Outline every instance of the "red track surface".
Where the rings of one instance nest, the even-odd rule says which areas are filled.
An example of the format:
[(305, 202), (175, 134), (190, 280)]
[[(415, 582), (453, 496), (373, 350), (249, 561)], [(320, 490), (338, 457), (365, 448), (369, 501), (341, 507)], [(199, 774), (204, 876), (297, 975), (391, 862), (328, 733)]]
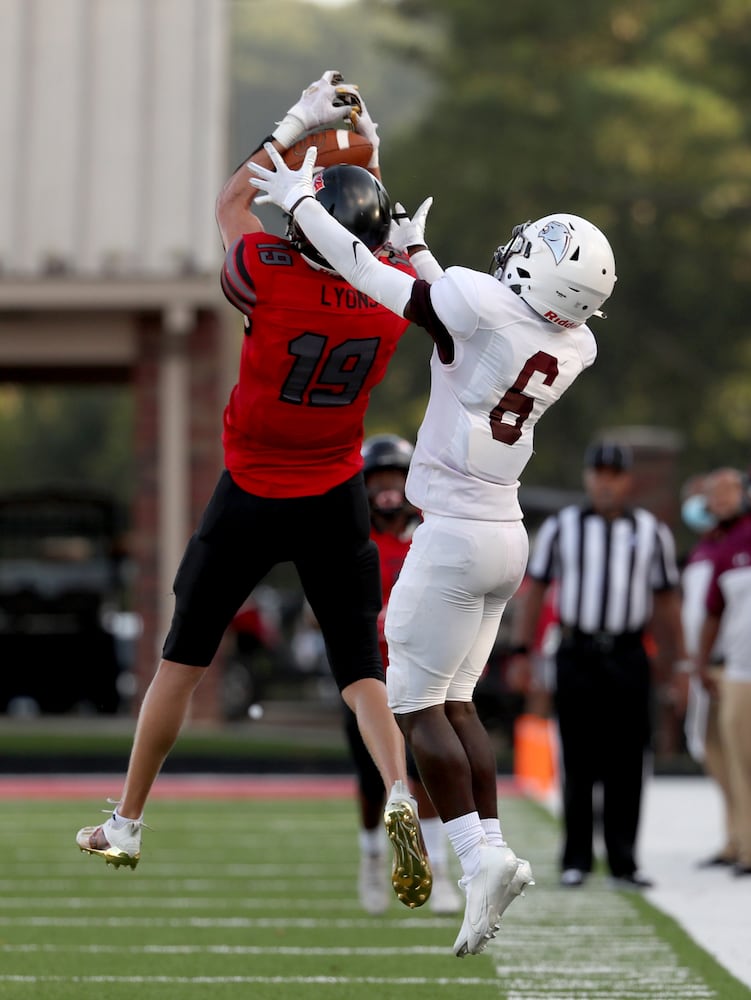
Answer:
[[(157, 799), (255, 799), (288, 798), (352, 797), (355, 790), (354, 778), (347, 776), (258, 776), (241, 777), (201, 775), (197, 776), (161, 776), (154, 786), (151, 797)], [(0, 777), (0, 800), (29, 799), (61, 800), (81, 798), (116, 798), (122, 787), (122, 776), (31, 776)], [(511, 779), (499, 782), (499, 795), (507, 797), (519, 794), (519, 790)]]

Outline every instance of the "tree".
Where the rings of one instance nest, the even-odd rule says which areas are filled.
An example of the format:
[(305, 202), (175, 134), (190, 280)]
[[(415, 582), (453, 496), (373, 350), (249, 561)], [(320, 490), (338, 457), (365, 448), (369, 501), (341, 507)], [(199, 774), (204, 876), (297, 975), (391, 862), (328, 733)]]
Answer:
[[(526, 479), (572, 486), (578, 481), (582, 448), (598, 428), (626, 424), (657, 424), (683, 433), (685, 471), (748, 462), (748, 428), (751, 423), (750, 339), (745, 292), (751, 264), (751, 150), (748, 121), (742, 111), (751, 80), (747, 51), (751, 33), (751, 8), (737, 0), (722, 0), (710, 10), (696, 0), (660, 3), (580, 0), (573, 19), (570, 7), (547, 0), (531, 5), (494, 5), (478, 0), (410, 0), (399, 5), (401, 15), (412, 22), (439, 24), (444, 43), (422, 58), (436, 85), (435, 96), (420, 125), (389, 151), (389, 187), (411, 208), (430, 192), (436, 198), (427, 233), (441, 263), (485, 267), (495, 246), (506, 239), (513, 224), (563, 208), (592, 219), (606, 231), (615, 250), (619, 280), (604, 323), (592, 321), (601, 348), (597, 364), (556, 407), (556, 421), (543, 425)], [(402, 57), (415, 60), (420, 54), (405, 46)]]

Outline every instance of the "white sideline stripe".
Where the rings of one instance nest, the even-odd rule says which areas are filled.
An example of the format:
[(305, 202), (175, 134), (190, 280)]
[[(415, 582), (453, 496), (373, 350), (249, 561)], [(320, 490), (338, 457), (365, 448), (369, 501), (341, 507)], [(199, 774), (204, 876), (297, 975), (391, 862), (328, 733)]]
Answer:
[[(214, 851), (205, 853), (197, 864), (195, 856), (183, 856), (171, 851), (169, 862), (158, 862), (151, 856), (145, 856), (142, 847), (139, 875), (146, 870), (150, 879), (174, 877), (190, 877), (191, 873), (223, 880), (230, 877), (270, 878), (277, 874), (289, 877), (291, 872), (304, 874), (308, 877), (321, 878), (328, 873), (341, 873), (341, 865), (325, 862), (315, 867), (292, 864), (276, 869), (272, 866), (239, 865), (213, 860)], [(59, 857), (47, 856), (38, 851), (30, 859), (10, 858), (6, 852), (4, 863), (13, 869), (13, 877), (24, 878), (32, 881), (42, 866), (51, 877), (80, 877), (81, 873), (85, 874), (88, 866), (95, 868), (106, 864), (103, 859), (76, 848), (77, 854), (73, 859), (73, 863), (61, 862)], [(327, 845), (322, 847), (307, 844), (312, 852), (329, 853), (334, 857), (338, 854), (344, 857), (345, 850), (344, 846)], [(392, 857), (390, 853), (385, 859), (390, 864)], [(4, 879), (11, 876), (1, 872)], [(356, 872), (356, 861), (351, 869)]]
[(647, 984), (644, 989), (633, 988), (625, 989), (619, 985), (614, 988), (618, 991), (613, 993), (614, 986), (606, 982), (601, 984), (585, 983), (576, 986), (576, 992), (569, 992), (572, 987), (568, 982), (563, 986), (559, 983), (552, 982), (541, 987), (531, 986), (528, 991), (508, 987), (508, 992), (504, 994), (505, 1000), (615, 1000), (691, 1000), (711, 1000), (718, 995), (706, 987), (700, 986), (694, 987), (682, 986), (678, 988), (660, 983)]
[[(270, 879), (280, 876), (289, 876), (291, 872), (307, 881), (310, 877), (320, 879), (328, 876), (330, 884), (333, 876), (341, 877), (342, 869), (340, 865), (300, 866), (258, 867), (250, 865), (238, 865), (215, 863), (201, 859), (200, 866), (201, 873), (214, 881), (224, 881), (242, 879)], [(82, 852), (74, 864), (45, 864), (45, 869), (53, 877), (44, 879), (45, 884), (55, 884), (58, 879), (75, 879), (80, 886), (82, 874), (86, 875), (89, 868), (93, 871), (101, 866), (101, 871), (114, 874), (115, 869), (105, 865), (101, 859), (93, 855), (87, 855)], [(188, 873), (197, 870), (195, 862), (155, 864), (149, 858), (148, 867), (149, 884), (174, 879), (184, 882), (191, 877)], [(12, 888), (13, 881), (19, 885), (39, 883), (39, 860), (33, 862), (15, 862), (16, 878), (2, 879)], [(137, 878), (142, 873), (137, 868), (138, 874), (128, 869), (122, 875)]]
[[(203, 879), (170, 877), (163, 879), (149, 878), (148, 886), (158, 892), (192, 892), (199, 893), (209, 891), (216, 892), (218, 882), (235, 885), (237, 878), (217, 879)], [(0, 907), (4, 898), (12, 899), (22, 894), (30, 901), (40, 898), (50, 898), (35, 895), (40, 889), (40, 878), (0, 880)], [(43, 888), (49, 893), (58, 894), (81, 889), (83, 879), (79, 878), (45, 879)], [(272, 875), (267, 879), (256, 876), (253, 880), (258, 891), (265, 893), (277, 886), (299, 887), (301, 878), (280, 880)], [(332, 887), (332, 877), (316, 879), (304, 878), (305, 886), (315, 886), (316, 891), (325, 889), (330, 894)], [(341, 868), (336, 872), (341, 878)], [(351, 895), (341, 898), (351, 900)]]
[[(232, 835), (241, 833), (251, 842), (266, 842), (269, 832), (299, 835), (301, 820), (296, 817), (269, 817), (265, 815), (261, 824), (259, 815), (242, 812), (242, 803), (237, 803), (234, 822), (230, 816), (222, 831)], [(306, 815), (304, 820), (305, 830), (312, 834), (317, 833), (322, 841), (344, 841), (357, 832), (356, 823), (346, 814), (347, 804), (344, 811), (334, 812), (318, 816)], [(201, 837), (211, 837), (216, 845), (216, 827), (212, 805), (209, 812), (203, 813), (199, 810), (191, 813), (191, 832)], [(169, 813), (163, 810), (158, 820), (152, 825), (147, 816), (148, 829), (144, 835), (157, 844), (175, 822)], [(111, 808), (83, 817), (78, 828), (90, 825), (95, 826), (105, 822), (105, 817), (111, 814)], [(34, 810), (34, 819), (38, 822), (59, 820), (59, 809)], [(25, 828), (24, 820), (25, 812), (8, 819), (7, 829), (22, 832)], [(74, 843), (76, 829), (69, 827), (69, 842)], [(345, 821), (348, 826), (334, 825), (333, 820)], [(157, 814), (155, 807), (151, 813)]]
[(450, 947), (428, 946), (390, 947), (330, 947), (252, 946), (208, 945), (146, 945), (142, 946), (96, 945), (13, 944), (0, 946), (0, 952), (23, 953), (125, 954), (150, 955), (221, 955), (255, 956), (270, 955), (306, 956), (386, 956), (409, 955), (445, 955), (450, 952)]
[[(234, 928), (238, 929), (253, 928), (293, 927), (300, 928), (372, 928), (375, 920), (382, 926), (384, 917), (355, 919), (347, 918), (338, 920), (309, 918), (162, 918), (76, 917), (69, 916), (55, 917), (0, 917), (0, 926), (63, 927), (139, 927), (144, 928), (169, 926), (175, 928), (187, 927), (210, 928)], [(394, 922), (401, 929), (445, 928), (448, 923), (455, 924), (456, 916), (449, 918), (424, 917), (402, 918)]]
[[(234, 984), (309, 985), (320, 984), (344, 985), (342, 984), (397, 986), (427, 985), (436, 986), (492, 986), (496, 980), (488, 978), (460, 977), (441, 978), (425, 977), (401, 977), (397, 978), (375, 977), (346, 977), (312, 976), (306, 977), (256, 976), (197, 977), (157, 976), (28, 976), (0, 975), (0, 983), (31, 983), (35, 984), (56, 983), (165, 984), (209, 985)], [(612, 1000), (612, 994), (607, 999)]]
[[(213, 883), (219, 880), (224, 881), (243, 876), (255, 878), (275, 878), (281, 875), (288, 875), (293, 870), (297, 878), (306, 877), (322, 878), (326, 872), (341, 872), (341, 865), (322, 863), (318, 865), (295, 864), (291, 870), (290, 864), (254, 864), (234, 865), (201, 861), (201, 872), (216, 868), (219, 874), (201, 879), (185, 877), (185, 866), (174, 864), (168, 865), (154, 864), (149, 860), (148, 872), (150, 885), (180, 876), (179, 881), (183, 884)], [(86, 858), (80, 854), (71, 862), (52, 866), (60, 875), (44, 878), (44, 885), (66, 888), (73, 883), (80, 884), (81, 864), (86, 864)], [(24, 862), (22, 866), (28, 868), (28, 873), (0, 878), (0, 889), (7, 890), (39, 883), (38, 866)], [(384, 860), (390, 865), (391, 854)]]
[[(296, 898), (292, 907), (288, 898), (276, 898), (266, 895), (247, 898), (232, 898), (231, 905), (238, 909), (299, 909), (321, 911), (351, 909), (361, 912), (357, 901), (349, 897), (321, 899)], [(121, 910), (137, 909), (144, 910), (226, 909), (229, 901), (226, 897), (214, 897), (185, 896), (166, 898), (136, 897), (118, 897), (117, 908)], [(93, 905), (92, 897), (27, 897), (0, 897), (0, 912), (21, 909), (27, 911), (32, 908), (43, 910), (84, 910)], [(323, 882), (320, 887), (322, 891), (330, 888), (330, 883)], [(300, 883), (289, 882), (291, 888)], [(307, 888), (314, 888), (308, 883)]]

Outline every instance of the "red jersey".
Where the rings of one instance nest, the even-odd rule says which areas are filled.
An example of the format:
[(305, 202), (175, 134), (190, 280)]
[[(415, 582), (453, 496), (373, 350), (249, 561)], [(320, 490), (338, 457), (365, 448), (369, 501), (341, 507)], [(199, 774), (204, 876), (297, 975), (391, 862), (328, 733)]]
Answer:
[[(408, 321), (375, 302), (337, 276), (312, 268), (287, 240), (263, 232), (244, 235), (227, 250), (221, 285), (228, 300), (247, 317), (238, 379), (225, 410), (223, 440), (226, 466), (236, 484), (248, 492), (265, 497), (291, 497), (321, 494), (349, 479), (362, 468), (361, 449), (364, 417), (372, 388), (381, 380)], [(386, 262), (414, 275), (412, 267), (403, 258), (393, 257)]]
[(381, 572), (382, 602), (382, 607), (378, 617), (378, 628), (379, 646), (385, 669), (388, 665), (388, 648), (384, 632), (385, 616), (391, 592), (400, 572), (411, 543), (411, 533), (405, 540), (392, 534), (378, 531), (371, 529), (371, 538), (378, 546)]

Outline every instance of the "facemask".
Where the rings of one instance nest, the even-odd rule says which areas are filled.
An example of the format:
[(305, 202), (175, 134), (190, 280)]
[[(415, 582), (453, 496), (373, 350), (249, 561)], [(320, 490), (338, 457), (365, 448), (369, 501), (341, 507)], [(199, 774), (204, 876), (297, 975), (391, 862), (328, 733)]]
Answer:
[(405, 499), (403, 491), (394, 489), (384, 489), (379, 491), (370, 497), (371, 508), (375, 513), (386, 517), (395, 515), (401, 512), (405, 506)]
[(681, 516), (684, 524), (690, 529), (698, 534), (702, 534), (714, 528), (718, 520), (707, 510), (706, 499), (703, 495), (697, 494), (687, 498), (683, 503), (681, 509)]

